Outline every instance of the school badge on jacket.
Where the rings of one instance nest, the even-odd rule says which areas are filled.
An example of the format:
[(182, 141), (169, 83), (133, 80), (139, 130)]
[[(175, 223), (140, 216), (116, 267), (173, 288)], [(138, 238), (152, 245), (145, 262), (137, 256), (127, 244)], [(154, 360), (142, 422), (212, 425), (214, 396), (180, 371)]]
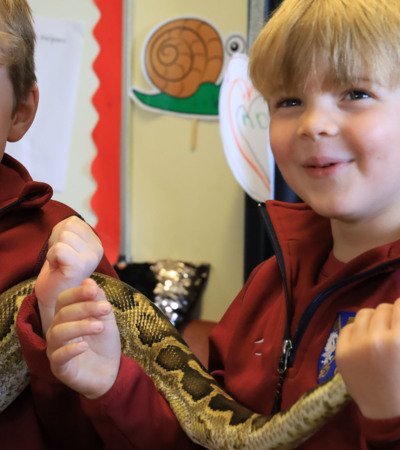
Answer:
[(335, 358), (337, 342), (340, 330), (348, 323), (353, 321), (356, 313), (349, 311), (345, 311), (343, 312), (339, 312), (334, 324), (329, 335), (324, 348), (319, 358), (318, 365), (318, 384), (321, 384), (333, 378), (336, 371), (336, 362)]

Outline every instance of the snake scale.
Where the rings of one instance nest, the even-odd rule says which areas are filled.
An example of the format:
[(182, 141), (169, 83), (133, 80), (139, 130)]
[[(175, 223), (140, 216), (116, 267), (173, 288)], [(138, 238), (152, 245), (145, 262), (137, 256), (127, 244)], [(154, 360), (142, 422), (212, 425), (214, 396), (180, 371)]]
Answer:
[[(189, 349), (176, 330), (152, 302), (130, 286), (113, 278), (95, 273), (92, 277), (103, 289), (114, 310), (120, 332), (123, 353), (132, 358), (151, 376), (155, 385), (169, 403), (181, 425), (192, 440), (210, 449), (290, 449), (299, 445), (318, 429), (349, 400), (343, 380), (338, 373), (331, 381), (305, 394), (287, 411), (271, 416), (264, 416), (252, 412), (236, 402), (221, 389)], [(0, 294), (0, 412), (6, 408), (29, 383), (29, 375), (23, 359), (16, 331), (15, 322), (19, 308), (25, 296), (33, 292), (36, 279), (29, 279)]]

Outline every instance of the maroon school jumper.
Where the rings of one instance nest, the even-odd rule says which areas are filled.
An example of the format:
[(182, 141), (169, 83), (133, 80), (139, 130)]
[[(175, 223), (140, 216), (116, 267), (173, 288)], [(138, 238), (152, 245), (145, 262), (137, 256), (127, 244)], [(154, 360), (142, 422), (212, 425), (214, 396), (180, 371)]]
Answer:
[[(181, 430), (165, 401), (156, 391), (151, 381), (135, 363), (123, 356), (116, 384), (103, 397), (94, 401), (86, 400), (62, 384), (52, 375), (45, 352), (46, 346), (42, 336), (36, 299), (33, 294), (24, 301), (17, 319), (17, 328), (23, 352), (31, 377), (31, 384), (0, 416), (0, 449), (5, 450), (42, 450), (153, 449), (195, 448)], [(55, 224), (76, 213), (70, 208), (56, 201), (51, 200), (52, 190), (47, 184), (34, 182), (23, 166), (5, 154), (0, 166), (0, 286), (0, 293), (15, 284), (38, 274), (46, 253), (48, 239)], [(96, 270), (109, 275), (117, 276), (105, 256)]]
[[(267, 203), (267, 213), (265, 219), (275, 246), (275, 256), (257, 267), (220, 322), (212, 332), (210, 354), (210, 370), (232, 396), (250, 409), (265, 414), (270, 414), (274, 406), (285, 410), (305, 392), (318, 384), (331, 378), (335, 370), (335, 349), (338, 332), (355, 314), (361, 307), (375, 307), (381, 302), (394, 302), (400, 295), (400, 241), (368, 251), (346, 264), (338, 265), (338, 270), (327, 277), (319, 276), (332, 250), (332, 238), (329, 221), (317, 215), (304, 204), (289, 204), (272, 201)], [(351, 403), (300, 448), (310, 450), (349, 450), (373, 448), (400, 449), (400, 418), (387, 421), (373, 421), (363, 418), (355, 404)], [(283, 345), (285, 341), (292, 350), (283, 355)], [(277, 394), (278, 384), (282, 384), (281, 395)], [(278, 375), (278, 366), (284, 374)]]

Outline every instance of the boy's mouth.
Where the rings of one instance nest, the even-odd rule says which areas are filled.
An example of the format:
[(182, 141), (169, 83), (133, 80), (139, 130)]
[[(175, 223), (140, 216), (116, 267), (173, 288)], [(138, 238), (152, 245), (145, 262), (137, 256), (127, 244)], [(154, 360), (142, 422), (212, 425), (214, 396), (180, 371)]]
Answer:
[(310, 157), (303, 163), (303, 167), (310, 173), (314, 175), (321, 176), (332, 174), (337, 170), (346, 166), (353, 161), (350, 159), (341, 159), (325, 157)]
[(335, 163), (331, 162), (333, 163), (328, 163), (319, 165), (315, 164), (317, 165), (309, 165), (306, 167), (317, 168), (323, 168), (335, 165), (337, 163)]

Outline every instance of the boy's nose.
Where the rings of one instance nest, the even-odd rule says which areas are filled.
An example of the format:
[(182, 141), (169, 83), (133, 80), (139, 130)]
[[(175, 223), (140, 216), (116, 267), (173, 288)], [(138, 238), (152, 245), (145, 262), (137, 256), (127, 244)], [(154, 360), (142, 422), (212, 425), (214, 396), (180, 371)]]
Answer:
[(299, 119), (298, 134), (301, 137), (306, 137), (311, 139), (314, 141), (318, 141), (322, 137), (332, 137), (338, 134), (339, 130), (339, 127), (337, 122), (332, 115), (322, 109), (317, 108), (313, 108), (305, 111)]

